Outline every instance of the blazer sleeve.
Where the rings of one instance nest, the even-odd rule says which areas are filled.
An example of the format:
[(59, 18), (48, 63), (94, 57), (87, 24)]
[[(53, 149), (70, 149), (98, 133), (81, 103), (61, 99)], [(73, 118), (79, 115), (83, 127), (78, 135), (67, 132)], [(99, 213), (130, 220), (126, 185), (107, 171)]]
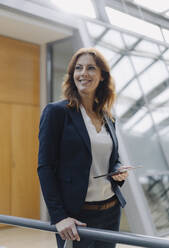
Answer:
[[(117, 151), (117, 158), (115, 162), (114, 170), (119, 170), (117, 169), (121, 167), (121, 162), (119, 156), (119, 151)], [(122, 180), (124, 181), (115, 181), (111, 178), (113, 182), (114, 182), (120, 186), (121, 187), (124, 183), (126, 181)], [(114, 121), (113, 124), (114, 128), (116, 131), (115, 123)]]
[(40, 121), (39, 130), (39, 143), (38, 166), (38, 174), (43, 195), (47, 206), (51, 221), (51, 224), (55, 224), (65, 218), (68, 217), (64, 209), (62, 201), (56, 174), (57, 168), (59, 165), (59, 151), (60, 141), (63, 129), (64, 120), (65, 112), (64, 108), (58, 105), (58, 106), (51, 103), (45, 107), (42, 113)]

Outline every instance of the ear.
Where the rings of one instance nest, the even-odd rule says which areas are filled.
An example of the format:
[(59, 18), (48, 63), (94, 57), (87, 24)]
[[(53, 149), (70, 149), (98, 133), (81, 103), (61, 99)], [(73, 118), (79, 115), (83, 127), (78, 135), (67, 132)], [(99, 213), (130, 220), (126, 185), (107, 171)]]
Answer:
[(100, 81), (103, 82), (104, 81), (104, 77), (103, 79), (102, 75)]

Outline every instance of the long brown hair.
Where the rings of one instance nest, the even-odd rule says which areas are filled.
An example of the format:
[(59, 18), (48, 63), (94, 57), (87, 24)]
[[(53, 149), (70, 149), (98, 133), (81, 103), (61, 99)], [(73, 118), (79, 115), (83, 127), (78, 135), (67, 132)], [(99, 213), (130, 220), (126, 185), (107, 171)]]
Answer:
[(82, 55), (87, 54), (91, 55), (94, 59), (96, 63), (96, 65), (100, 68), (101, 72), (101, 75), (103, 79), (102, 83), (99, 84), (96, 90), (95, 97), (93, 105), (93, 110), (100, 116), (102, 116), (104, 110), (112, 119), (111, 110), (111, 108), (115, 100), (115, 86), (114, 81), (110, 73), (110, 68), (105, 58), (104, 57), (97, 49), (93, 48), (81, 48), (75, 53), (69, 63), (67, 73), (65, 79), (65, 80), (62, 85), (63, 94), (65, 98), (69, 101), (68, 106), (69, 107), (76, 107), (78, 111), (81, 101), (80, 96), (76, 87), (73, 76), (77, 60)]

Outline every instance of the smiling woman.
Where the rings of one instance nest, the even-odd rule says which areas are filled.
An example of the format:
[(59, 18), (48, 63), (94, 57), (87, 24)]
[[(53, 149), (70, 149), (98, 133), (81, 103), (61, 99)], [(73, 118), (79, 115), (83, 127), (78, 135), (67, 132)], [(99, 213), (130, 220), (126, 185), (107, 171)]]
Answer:
[(73, 248), (88, 248), (92, 246), (94, 248), (112, 248), (116, 246), (105, 242), (98, 242), (79, 237), (76, 227), (78, 225), (119, 231), (121, 207), (124, 207), (126, 202), (119, 188), (124, 182), (128, 175), (127, 171), (112, 176), (95, 179), (95, 176), (118, 170), (121, 166), (118, 153), (118, 143), (115, 132), (114, 123), (111, 113), (111, 108), (115, 98), (115, 89), (109, 66), (102, 54), (97, 50), (93, 48), (82, 48), (77, 51), (72, 58), (69, 64), (66, 78), (63, 84), (63, 92), (66, 100), (48, 104), (44, 110), (40, 122), (39, 145), (39, 166), (38, 171), (43, 194), (48, 208), (51, 219), (51, 223), (55, 224), (60, 236), (57, 236), (57, 240), (58, 248), (62, 248), (66, 240), (73, 240)]

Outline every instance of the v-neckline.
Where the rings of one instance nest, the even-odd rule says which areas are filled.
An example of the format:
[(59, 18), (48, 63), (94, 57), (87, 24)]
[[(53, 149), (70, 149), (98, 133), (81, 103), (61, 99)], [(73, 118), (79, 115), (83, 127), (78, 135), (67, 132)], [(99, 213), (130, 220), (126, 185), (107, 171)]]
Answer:
[(83, 112), (83, 114), (84, 112), (87, 118), (87, 120), (98, 135), (99, 134), (102, 132), (103, 128), (103, 124), (102, 123), (101, 128), (99, 132), (97, 130), (91, 119), (87, 113), (84, 107), (82, 106), (84, 105), (81, 105), (81, 109)]

